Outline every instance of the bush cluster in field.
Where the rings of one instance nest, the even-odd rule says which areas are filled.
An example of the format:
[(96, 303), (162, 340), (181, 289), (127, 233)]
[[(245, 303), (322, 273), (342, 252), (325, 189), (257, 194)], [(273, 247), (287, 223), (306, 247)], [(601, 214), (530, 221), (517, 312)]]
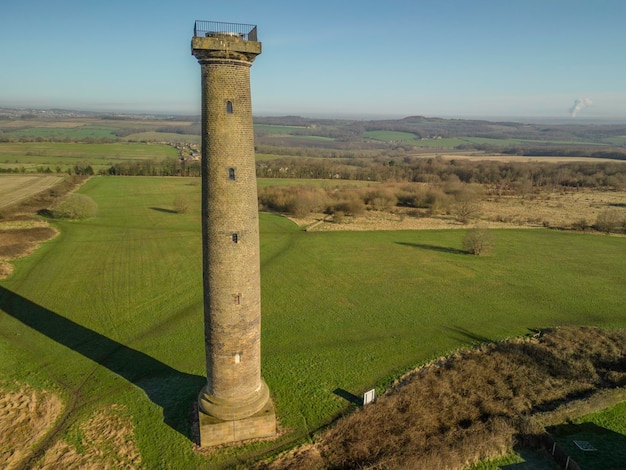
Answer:
[[(410, 208), (404, 214), (415, 217), (428, 217), (438, 215), (451, 215), (460, 223), (467, 224), (481, 216), (481, 200), (486, 196), (498, 197), (503, 192), (483, 185), (463, 182), (452, 174), (447, 181), (429, 184), (421, 183), (397, 183), (391, 182), (360, 187), (347, 185), (337, 185), (333, 187), (322, 187), (312, 184), (267, 186), (259, 188), (259, 204), (261, 209), (292, 215), (297, 218), (303, 218), (311, 214), (325, 213), (332, 216), (333, 221), (339, 223), (345, 222), (345, 218), (359, 216), (368, 211), (377, 211), (392, 212), (398, 207)], [(564, 228), (579, 230), (593, 229), (606, 233), (626, 233), (626, 212), (620, 207), (611, 207), (599, 213), (595, 222), (589, 222), (585, 219), (581, 219)], [(495, 219), (500, 222), (513, 222), (511, 218), (499, 216)], [(510, 190), (506, 193), (524, 195), (523, 191)], [(534, 222), (539, 224), (543, 221), (538, 217)], [(544, 220), (542, 225), (549, 226), (548, 222)]]
[(517, 435), (527, 437), (543, 433), (543, 427), (533, 417), (533, 413), (556, 406), (563, 401), (601, 389), (626, 386), (626, 372), (624, 368), (626, 331), (568, 327), (545, 331), (533, 338), (485, 345), (473, 351), (459, 353), (417, 371), (371, 405), (366, 406), (341, 420), (332, 428), (320, 436), (317, 445), (326, 468), (400, 468), (461, 469), (487, 458), (494, 458), (509, 453)]
[(607, 233), (622, 233), (626, 234), (626, 212), (613, 208), (602, 211), (599, 215), (593, 227), (599, 231)]
[(50, 213), (54, 218), (79, 219), (94, 217), (97, 212), (97, 203), (87, 195), (78, 193), (73, 193), (62, 199), (51, 208)]
[(301, 218), (313, 213), (325, 213), (334, 216), (335, 222), (340, 222), (344, 216), (360, 216), (367, 210), (382, 211), (389, 211), (398, 206), (414, 208), (414, 216), (423, 216), (441, 213), (454, 213), (459, 222), (466, 223), (479, 213), (478, 199), (483, 190), (480, 186), (461, 183), (458, 179), (452, 178), (448, 182), (435, 185), (426, 185), (418, 183), (389, 183), (364, 187), (338, 186), (331, 188), (323, 188), (311, 185), (285, 186), (274, 186), (259, 188), (259, 202), (261, 209), (282, 212)]

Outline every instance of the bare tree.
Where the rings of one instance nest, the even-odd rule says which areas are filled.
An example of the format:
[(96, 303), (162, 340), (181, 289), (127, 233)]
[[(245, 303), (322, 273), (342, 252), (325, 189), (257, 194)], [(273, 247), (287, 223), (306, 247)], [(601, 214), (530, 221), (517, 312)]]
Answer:
[(481, 211), (481, 209), (478, 197), (474, 192), (466, 190), (458, 193), (456, 196), (456, 201), (454, 205), (454, 213), (456, 220), (464, 224), (468, 224), (470, 220), (479, 216)]

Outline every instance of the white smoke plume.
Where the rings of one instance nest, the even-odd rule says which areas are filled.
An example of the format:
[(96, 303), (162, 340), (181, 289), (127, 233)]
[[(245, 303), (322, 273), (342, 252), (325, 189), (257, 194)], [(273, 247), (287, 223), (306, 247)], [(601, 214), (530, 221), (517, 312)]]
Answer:
[(576, 99), (573, 106), (572, 106), (569, 110), (571, 117), (576, 117), (579, 112), (584, 109), (592, 105), (592, 100), (589, 98), (585, 98), (581, 99)]

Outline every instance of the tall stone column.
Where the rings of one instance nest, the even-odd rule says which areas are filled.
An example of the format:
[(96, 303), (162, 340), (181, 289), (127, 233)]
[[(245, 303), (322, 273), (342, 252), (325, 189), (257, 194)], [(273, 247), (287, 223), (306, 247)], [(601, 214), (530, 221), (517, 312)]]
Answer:
[(199, 403), (201, 445), (213, 445), (275, 434), (275, 416), (267, 386), (261, 377), (260, 344), (261, 313), (258, 208), (250, 84), (250, 68), (257, 55), (261, 53), (261, 43), (249, 39), (248, 35), (230, 31), (231, 27), (243, 26), (221, 23), (210, 23), (218, 31), (209, 31), (200, 36), (196, 32), (192, 40), (192, 53), (201, 65), (202, 77), (202, 227), (204, 310), (207, 384), (200, 392)]

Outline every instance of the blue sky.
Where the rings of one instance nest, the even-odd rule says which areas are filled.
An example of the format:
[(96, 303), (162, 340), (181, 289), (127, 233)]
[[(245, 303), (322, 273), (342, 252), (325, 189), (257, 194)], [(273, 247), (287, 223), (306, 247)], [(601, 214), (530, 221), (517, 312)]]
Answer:
[(263, 51), (251, 68), (254, 115), (298, 114), (308, 116), (379, 116), (400, 117), (410, 115), (453, 117), (567, 117), (576, 99), (581, 100), (577, 118), (626, 118), (626, 26), (626, 0), (460, 0), (314, 1), (211, 1), (110, 0), (98, 2), (87, 0), (6, 0), (0, 10), (0, 106), (200, 114), (200, 68), (189, 49), (195, 19), (257, 24)]

